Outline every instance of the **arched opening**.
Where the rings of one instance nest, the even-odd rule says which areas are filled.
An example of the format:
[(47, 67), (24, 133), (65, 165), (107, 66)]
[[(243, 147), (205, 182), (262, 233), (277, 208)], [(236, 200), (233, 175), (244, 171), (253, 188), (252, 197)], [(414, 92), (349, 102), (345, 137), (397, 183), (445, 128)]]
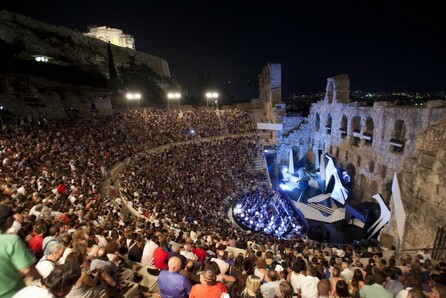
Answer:
[(297, 146), (293, 146), (292, 148), (293, 162), (296, 168), (298, 166), (300, 159), (300, 151), (298, 147)]
[(367, 181), (366, 177), (362, 174), (360, 176), (359, 186), (358, 199), (361, 201), (367, 201), (367, 198), (365, 198), (366, 192), (366, 191), (368, 188)]
[(366, 144), (371, 145), (373, 141), (374, 122), (372, 118), (370, 117), (366, 119), (366, 125), (365, 130), (363, 133), (363, 137), (365, 141)]
[(341, 138), (345, 138), (347, 136), (348, 120), (348, 119), (344, 114), (341, 119), (340, 131), (341, 133)]
[(330, 113), (329, 113), (327, 117), (326, 128), (326, 132), (327, 134), (331, 134), (332, 122), (332, 117)]
[(352, 118), (351, 127), (352, 133), (351, 144), (355, 146), (359, 146), (361, 135), (361, 118), (358, 116), (356, 116)]
[(404, 151), (404, 147), (406, 140), (406, 135), (407, 133), (405, 124), (403, 120), (400, 119), (395, 122), (391, 140), (390, 139), (391, 148), (392, 152), (398, 153), (402, 153)]
[(316, 113), (315, 122), (315, 130), (318, 131), (319, 131), (320, 127), (320, 117), (319, 113)]
[(354, 180), (354, 178), (356, 174), (356, 168), (352, 163), (348, 163), (346, 167), (345, 166), (345, 170), (348, 174), (350, 178), (350, 182), (353, 182)]

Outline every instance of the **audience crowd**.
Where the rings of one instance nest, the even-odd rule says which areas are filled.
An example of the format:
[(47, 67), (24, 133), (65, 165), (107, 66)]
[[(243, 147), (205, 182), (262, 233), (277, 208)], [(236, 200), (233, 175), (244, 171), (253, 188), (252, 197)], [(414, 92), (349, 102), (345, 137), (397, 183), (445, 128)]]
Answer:
[[(234, 109), (219, 111), (203, 109), (178, 112), (154, 110), (117, 115), (101, 118), (52, 121), (7, 127), (0, 132), (0, 155), (2, 159), (0, 180), (0, 297), (229, 297), (425, 297), (445, 297), (445, 263), (433, 263), (427, 250), (420, 252), (414, 258), (386, 259), (377, 254), (351, 246), (335, 247), (309, 240), (303, 235), (294, 235), (289, 239), (283, 239), (271, 234), (242, 230), (227, 217), (228, 207), (245, 194), (265, 191), (258, 181), (263, 180), (262, 173), (248, 170), (259, 147), (253, 134), (253, 125), (246, 112)], [(127, 164), (117, 180), (109, 176), (111, 167), (125, 160)], [(150, 289), (140, 285), (145, 273), (156, 281)], [(162, 150), (155, 149), (163, 145), (169, 145)], [(102, 186), (110, 184), (108, 191)], [(188, 140), (192, 142), (176, 144)]]

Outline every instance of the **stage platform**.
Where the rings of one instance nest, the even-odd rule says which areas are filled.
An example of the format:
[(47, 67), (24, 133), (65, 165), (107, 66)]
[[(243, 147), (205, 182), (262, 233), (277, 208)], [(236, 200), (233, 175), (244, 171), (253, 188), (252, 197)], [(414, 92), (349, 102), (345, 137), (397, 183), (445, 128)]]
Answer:
[[(306, 220), (308, 224), (308, 229), (307, 234), (309, 238), (316, 241), (337, 244), (351, 244), (356, 240), (361, 240), (363, 236), (363, 229), (354, 225), (347, 225), (342, 217), (337, 221), (330, 223), (309, 219), (300, 219), (302, 220)], [(297, 188), (291, 191), (283, 191), (291, 202), (297, 214), (305, 214), (302, 209), (303, 205), (308, 204), (308, 197), (312, 197), (317, 195), (317, 190), (310, 188), (307, 189), (311, 194), (303, 193)], [(320, 203), (323, 205), (330, 205), (334, 206), (336, 202), (331, 202), (327, 200)], [(324, 214), (324, 210), (319, 213)], [(329, 215), (327, 211), (324, 215)]]

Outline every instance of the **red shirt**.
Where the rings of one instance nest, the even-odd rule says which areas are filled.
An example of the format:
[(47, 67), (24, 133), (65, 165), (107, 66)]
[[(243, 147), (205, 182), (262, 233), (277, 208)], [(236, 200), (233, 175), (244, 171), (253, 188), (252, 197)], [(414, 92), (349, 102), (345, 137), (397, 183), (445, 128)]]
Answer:
[(201, 284), (194, 285), (191, 290), (189, 298), (204, 298), (217, 297), (221, 297), (223, 293), (227, 292), (225, 285), (220, 282), (217, 282), (216, 284), (212, 286), (208, 286)]
[(195, 248), (191, 250), (193, 251), (192, 252), (198, 257), (198, 261), (202, 263), (203, 264), (205, 259), (207, 255), (206, 251), (202, 250), (204, 249), (199, 248)]
[(57, 187), (57, 191), (61, 194), (63, 195), (67, 195), (67, 189), (65, 185), (63, 184), (59, 184)]
[(43, 257), (43, 246), (42, 248), (43, 242), (43, 237), (39, 235), (36, 235), (32, 237), (29, 242), (29, 248), (33, 251), (36, 258), (39, 259)]
[(164, 251), (164, 247), (160, 247), (156, 249), (155, 250), (153, 254), (153, 260), (154, 266), (158, 269), (163, 270), (167, 270), (168, 268), (168, 263), (167, 265), (168, 259), (168, 252)]

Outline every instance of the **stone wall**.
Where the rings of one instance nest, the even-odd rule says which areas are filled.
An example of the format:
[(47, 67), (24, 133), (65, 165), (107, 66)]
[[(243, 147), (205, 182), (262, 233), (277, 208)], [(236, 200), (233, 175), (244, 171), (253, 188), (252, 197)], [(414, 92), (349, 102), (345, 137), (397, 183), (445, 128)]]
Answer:
[[(8, 76), (0, 76), (0, 90), (1, 104), (4, 108), (4, 112), (11, 113), (22, 120), (29, 121), (36, 121), (42, 119), (63, 119), (67, 117), (89, 117), (94, 116), (92, 106), (94, 99), (99, 97), (110, 98), (113, 94), (108, 90), (98, 89), (82, 86), (77, 87), (71, 86), (64, 86), (57, 82), (38, 77), (14, 75)], [(110, 113), (112, 111), (97, 111), (97, 115)]]
[(444, 120), (433, 124), (422, 130), (418, 135), (415, 152), (412, 157), (405, 160), (400, 175), (400, 186), (406, 213), (408, 226), (406, 236), (407, 243), (406, 247), (418, 247), (432, 246), (436, 235), (437, 229), (446, 225), (446, 183), (446, 120)]
[[(346, 101), (344, 97), (348, 92), (348, 76), (342, 76), (327, 79), (328, 94), (324, 99), (312, 105), (309, 118), (291, 117), (283, 117), (284, 131), (278, 134), (278, 160), (283, 166), (288, 164), (290, 150), (299, 155), (299, 160), (308, 151), (313, 155), (317, 167), (319, 167), (319, 156), (321, 152), (330, 154), (338, 165), (348, 171), (353, 180), (353, 191), (352, 198), (361, 201), (373, 201), (372, 195), (380, 193), (389, 205), (391, 196), (391, 187), (394, 171), (399, 176), (402, 197), (409, 223), (406, 246), (418, 247), (429, 246), (433, 244), (437, 228), (445, 225), (446, 199), (446, 148), (446, 100), (434, 100), (420, 106), (396, 106), (391, 102), (377, 102), (371, 107), (358, 103)], [(397, 236), (394, 222), (389, 232), (393, 236)]]
[(366, 200), (371, 200), (371, 196), (376, 191), (382, 194), (384, 199), (388, 202), (390, 198), (390, 185), (393, 171), (399, 172), (405, 159), (410, 158), (414, 154), (418, 133), (440, 119), (446, 117), (446, 108), (434, 106), (431, 102), (422, 106), (395, 106), (389, 102), (383, 102), (375, 103), (373, 107), (362, 106), (357, 103), (329, 103), (324, 100), (317, 103), (312, 106), (309, 119), (311, 126), (311, 142), (314, 150), (322, 150), (334, 157), (338, 164), (346, 169), (354, 179), (354, 194), (357, 199)]

